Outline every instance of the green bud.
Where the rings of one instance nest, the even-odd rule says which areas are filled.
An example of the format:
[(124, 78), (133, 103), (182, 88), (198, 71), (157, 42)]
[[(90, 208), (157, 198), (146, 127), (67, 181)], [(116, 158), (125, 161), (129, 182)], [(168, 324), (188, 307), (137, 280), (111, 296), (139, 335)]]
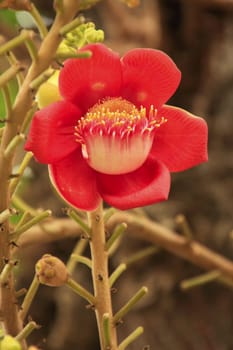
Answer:
[(11, 336), (10, 335), (6, 335), (0, 342), (0, 350), (22, 350), (20, 343), (17, 340)]
[(71, 32), (67, 33), (65, 37), (59, 46), (58, 51), (64, 53), (68, 56), (69, 52), (71, 54), (75, 52), (76, 52), (76, 50), (81, 48), (87, 44), (101, 42), (104, 40), (104, 34), (103, 30), (96, 30), (95, 25), (92, 21), (87, 23), (83, 23), (73, 30)]
[(94, 30), (90, 28), (88, 28), (85, 33), (85, 35), (87, 43), (93, 43), (102, 42), (104, 39), (104, 34), (103, 30)]

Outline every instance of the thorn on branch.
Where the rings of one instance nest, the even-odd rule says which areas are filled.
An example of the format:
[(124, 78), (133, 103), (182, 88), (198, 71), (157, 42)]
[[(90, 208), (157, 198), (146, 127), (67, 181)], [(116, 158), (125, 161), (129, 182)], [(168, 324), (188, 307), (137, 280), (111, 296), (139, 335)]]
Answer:
[(88, 304), (87, 306), (86, 304), (86, 309), (90, 310), (95, 311), (95, 305), (93, 304)]
[(114, 287), (109, 290), (114, 294), (116, 294), (118, 290), (116, 290), (118, 289)]
[(9, 244), (10, 245), (13, 247), (18, 248), (19, 248), (19, 245), (14, 241), (10, 241)]
[(101, 274), (97, 274), (99, 275), (97, 276), (99, 281), (102, 282), (103, 280), (103, 276)]
[(16, 173), (18, 174), (10, 174), (9, 179), (12, 179), (20, 177), (20, 174)]

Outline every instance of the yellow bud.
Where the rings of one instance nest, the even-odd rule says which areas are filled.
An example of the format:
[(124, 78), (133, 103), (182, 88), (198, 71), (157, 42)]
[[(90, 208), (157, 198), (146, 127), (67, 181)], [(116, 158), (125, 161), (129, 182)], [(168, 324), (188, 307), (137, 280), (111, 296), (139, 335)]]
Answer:
[(0, 342), (0, 350), (22, 350), (20, 343), (17, 340), (11, 336), (10, 335), (6, 335)]
[(64, 285), (67, 281), (69, 276), (68, 273), (67, 269), (64, 263), (59, 259), (49, 254), (45, 254), (36, 264), (36, 275), (40, 283), (43, 284), (54, 287), (56, 287)]
[(140, 0), (122, 0), (128, 7), (132, 8), (136, 7), (140, 5)]
[(59, 94), (58, 84), (59, 70), (56, 70), (54, 74), (49, 78), (47, 82), (44, 83), (40, 86), (36, 95), (36, 99), (38, 103), (39, 108), (41, 109), (45, 107), (54, 102), (58, 101), (62, 99), (60, 93)]

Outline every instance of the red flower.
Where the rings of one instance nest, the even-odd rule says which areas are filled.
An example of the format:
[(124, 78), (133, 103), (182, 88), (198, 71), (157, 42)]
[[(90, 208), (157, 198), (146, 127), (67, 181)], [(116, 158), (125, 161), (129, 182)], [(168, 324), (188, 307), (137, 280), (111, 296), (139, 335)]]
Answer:
[(171, 59), (163, 52), (151, 49), (136, 49), (129, 51), (121, 60), (118, 55), (100, 43), (84, 47), (92, 52), (92, 57), (88, 59), (70, 59), (66, 61), (59, 77), (59, 89), (64, 100), (52, 104), (36, 113), (33, 120), (25, 149), (33, 152), (39, 162), (49, 164), (50, 177), (55, 187), (64, 199), (73, 206), (85, 210), (94, 210), (102, 198), (112, 206), (123, 209), (147, 205), (167, 199), (170, 186), (170, 172), (180, 171), (194, 166), (207, 160), (207, 127), (205, 121), (181, 109), (164, 104), (175, 91), (180, 81), (181, 74)]

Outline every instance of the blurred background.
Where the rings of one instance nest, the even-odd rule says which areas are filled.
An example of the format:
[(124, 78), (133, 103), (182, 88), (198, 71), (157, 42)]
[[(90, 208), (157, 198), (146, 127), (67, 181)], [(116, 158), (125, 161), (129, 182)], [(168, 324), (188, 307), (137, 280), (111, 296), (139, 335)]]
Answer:
[[(95, 23), (97, 28), (105, 30), (106, 44), (123, 54), (129, 49), (137, 47), (149, 47), (162, 49), (170, 55), (182, 72), (182, 81), (178, 90), (169, 103), (186, 109), (205, 118), (209, 127), (209, 162), (191, 170), (173, 175), (171, 195), (167, 202), (144, 208), (145, 215), (173, 229), (177, 229), (176, 216), (181, 213), (185, 215), (193, 231), (194, 238), (209, 247), (231, 259), (233, 258), (233, 214), (232, 210), (233, 186), (233, 0), (142, 0), (139, 7), (130, 9), (118, 0), (103, 0), (91, 10), (85, 11), (84, 16)], [(203, 273), (199, 269), (164, 251), (160, 251), (156, 255), (139, 262), (127, 271), (117, 284), (117, 292), (113, 297), (116, 310), (142, 285), (148, 285), (150, 294), (125, 318), (125, 323), (119, 326), (119, 335), (121, 339), (138, 326), (143, 325), (145, 332), (136, 342), (129, 346), (129, 350), (233, 350), (233, 304), (232, 291), (224, 286), (213, 283), (184, 292), (179, 287), (181, 280)], [(98, 349), (98, 341), (94, 313), (85, 309), (85, 303), (67, 290), (41, 287), (31, 313), (32, 318), (43, 326), (30, 339), (43, 349), (55, 350), (78, 349)], [(33, 178), (25, 190), (24, 199), (36, 207), (51, 208), (56, 215), (61, 216), (63, 203), (56, 197), (49, 184), (46, 167), (34, 162), (32, 166)], [(34, 262), (45, 252), (56, 254), (65, 261), (75, 243), (72, 239), (48, 245), (42, 245), (25, 249), (23, 263), (24, 275), (19, 284), (27, 287), (32, 279)], [(135, 241), (126, 237), (121, 246), (112, 259), (112, 269), (132, 253), (145, 246), (144, 242)], [(52, 1), (35, 1), (38, 7), (50, 23), (53, 14)], [(77, 270), (77, 280), (89, 287), (89, 271), (79, 266)], [(1, 36), (13, 37), (15, 29), (6, 22), (1, 20)], [(19, 50), (18, 54), (21, 59), (25, 59), (25, 52)]]

